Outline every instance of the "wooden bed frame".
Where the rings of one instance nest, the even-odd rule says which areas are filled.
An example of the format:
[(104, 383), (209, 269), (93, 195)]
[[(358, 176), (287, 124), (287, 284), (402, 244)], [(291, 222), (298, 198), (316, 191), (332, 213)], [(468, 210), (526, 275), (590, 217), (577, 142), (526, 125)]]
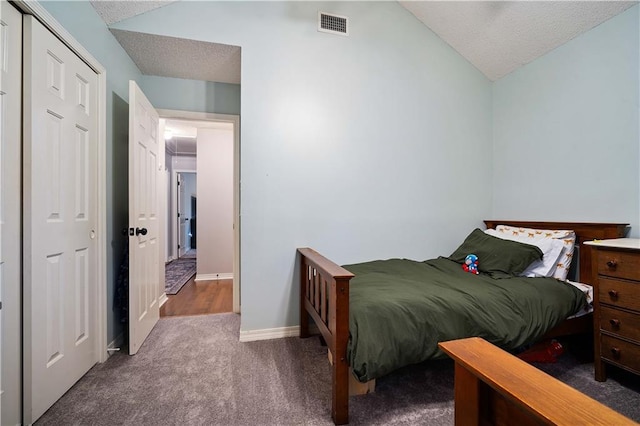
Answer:
[[(313, 320), (326, 343), (333, 359), (332, 370), (332, 402), (331, 415), (335, 424), (348, 424), (349, 377), (350, 373), (346, 355), (349, 336), (349, 281), (355, 275), (309, 248), (299, 248), (300, 274), (300, 338), (309, 337), (309, 315)], [(543, 222), (537, 221), (517, 221), (485, 220), (486, 228), (494, 228), (499, 224), (512, 226), (545, 229), (570, 229), (575, 231), (580, 263), (579, 278), (582, 283), (592, 284), (591, 251), (589, 246), (583, 245), (584, 241), (624, 237), (628, 228), (628, 224), (616, 223)], [(545, 338), (584, 333), (592, 334), (592, 315), (587, 315), (566, 321), (546, 334)]]

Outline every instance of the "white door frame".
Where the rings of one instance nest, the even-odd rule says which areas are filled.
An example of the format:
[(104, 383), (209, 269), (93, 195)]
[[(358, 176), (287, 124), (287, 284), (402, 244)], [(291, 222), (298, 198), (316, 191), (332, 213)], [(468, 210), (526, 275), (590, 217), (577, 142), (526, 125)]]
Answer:
[(173, 259), (179, 259), (179, 250), (178, 245), (180, 244), (179, 237), (179, 227), (177, 214), (178, 206), (178, 197), (179, 197), (177, 185), (177, 178), (178, 174), (191, 173), (198, 175), (196, 169), (173, 169), (171, 177), (171, 195), (172, 195), (170, 216), (172, 237), (172, 255)]
[(240, 271), (240, 232), (241, 228), (240, 207), (240, 139), (239, 135), (240, 129), (240, 115), (234, 115), (196, 112), (176, 110), (156, 109), (162, 119), (179, 119), (197, 121), (214, 121), (232, 123), (233, 125), (234, 138), (233, 169), (233, 192), (234, 244), (233, 267), (233, 312), (240, 313), (240, 284), (241, 280)]
[(96, 72), (98, 80), (97, 94), (98, 114), (98, 204), (97, 208), (98, 212), (96, 233), (97, 269), (97, 303), (96, 310), (97, 314), (96, 349), (98, 356), (98, 362), (105, 362), (108, 356), (107, 347), (107, 303), (106, 278), (106, 247), (107, 243), (106, 226), (106, 95), (106, 69), (40, 4), (34, 1), (22, 0), (15, 0), (14, 4), (22, 11), (35, 17), (91, 68)]

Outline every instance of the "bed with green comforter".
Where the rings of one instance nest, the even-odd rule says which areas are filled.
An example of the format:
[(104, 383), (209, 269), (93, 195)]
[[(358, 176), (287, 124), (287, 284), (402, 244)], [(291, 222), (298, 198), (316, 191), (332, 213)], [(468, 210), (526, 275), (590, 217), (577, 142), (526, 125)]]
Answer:
[(584, 294), (572, 285), (552, 278), (526, 278), (514, 276), (498, 277), (483, 273), (476, 275), (465, 272), (460, 263), (441, 257), (423, 262), (401, 259), (382, 260), (343, 266), (355, 275), (350, 284), (350, 334), (347, 352), (349, 362), (357, 378), (363, 382), (380, 377), (400, 367), (445, 356), (437, 347), (437, 342), (473, 336), (479, 336), (498, 346), (510, 350), (535, 340), (583, 307), (586, 302)]

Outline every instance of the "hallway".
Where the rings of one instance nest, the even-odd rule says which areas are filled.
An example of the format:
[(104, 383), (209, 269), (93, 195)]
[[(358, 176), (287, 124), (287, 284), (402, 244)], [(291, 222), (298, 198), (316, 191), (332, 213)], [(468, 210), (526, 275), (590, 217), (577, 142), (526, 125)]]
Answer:
[(231, 279), (204, 281), (195, 282), (195, 276), (190, 279), (178, 293), (174, 295), (168, 295), (168, 300), (160, 308), (160, 317), (174, 316), (197, 315), (221, 313), (227, 313), (232, 312), (232, 288), (233, 282)]

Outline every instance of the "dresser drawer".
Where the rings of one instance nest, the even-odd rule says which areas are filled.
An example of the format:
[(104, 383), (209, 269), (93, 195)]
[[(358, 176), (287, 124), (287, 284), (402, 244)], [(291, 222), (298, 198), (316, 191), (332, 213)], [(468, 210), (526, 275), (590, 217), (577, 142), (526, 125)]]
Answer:
[(609, 250), (600, 248), (596, 251), (597, 255), (596, 263), (597, 263), (598, 274), (612, 277), (616, 277), (634, 280), (640, 280), (640, 258), (637, 252), (613, 250)]
[(602, 306), (600, 312), (600, 329), (620, 336), (640, 342), (640, 315), (614, 309)]
[(602, 334), (601, 341), (601, 355), (602, 359), (610, 361), (637, 371), (640, 371), (640, 346), (621, 340), (608, 336)]
[(640, 311), (640, 283), (632, 282), (600, 277), (598, 281), (598, 288), (599, 302), (612, 305)]

